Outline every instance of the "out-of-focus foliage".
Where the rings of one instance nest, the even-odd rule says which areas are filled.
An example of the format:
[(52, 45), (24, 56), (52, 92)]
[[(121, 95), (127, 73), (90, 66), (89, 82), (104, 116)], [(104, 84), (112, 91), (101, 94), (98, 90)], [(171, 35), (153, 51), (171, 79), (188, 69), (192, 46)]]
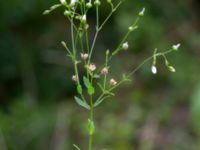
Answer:
[[(118, 74), (122, 70), (130, 70), (135, 67), (145, 58), (151, 54), (156, 46), (161, 51), (168, 48), (169, 46), (180, 42), (182, 45), (179, 52), (170, 56), (170, 61), (178, 71), (174, 74), (168, 73), (167, 69), (162, 67), (163, 65), (158, 66), (158, 75), (152, 75), (150, 71), (151, 64), (145, 65), (133, 78), (133, 82), (116, 91), (116, 98), (106, 101), (96, 112), (97, 116), (96, 125), (98, 129), (95, 135), (96, 149), (123, 150), (196, 150), (200, 149), (200, 125), (199, 121), (200, 115), (200, 101), (199, 90), (197, 86), (200, 82), (200, 33), (199, 29), (200, 23), (200, 3), (196, 0), (169, 0), (165, 1), (155, 0), (126, 0), (118, 12), (113, 17), (108, 25), (103, 31), (99, 38), (99, 43), (95, 55), (95, 61), (101, 62), (103, 52), (108, 48), (113, 49), (137, 14), (143, 6), (146, 6), (146, 14), (140, 24), (140, 28), (129, 38), (130, 50), (115, 59), (112, 70), (112, 75), (117, 78)], [(84, 110), (78, 107), (73, 100), (75, 89), (71, 79), (73, 72), (70, 62), (60, 44), (60, 40), (68, 39), (69, 31), (69, 27), (65, 19), (60, 11), (48, 16), (41, 15), (44, 10), (56, 2), (52, 0), (47, 1), (43, 0), (8, 0), (0, 2), (0, 123), (0, 150), (69, 150), (73, 149), (72, 144), (74, 143), (85, 149), (87, 141), (85, 130), (88, 117)], [(104, 18), (108, 12), (108, 7), (104, 6), (101, 10), (101, 14)], [(92, 17), (89, 21), (93, 23)], [(91, 29), (92, 35), (94, 30)]]

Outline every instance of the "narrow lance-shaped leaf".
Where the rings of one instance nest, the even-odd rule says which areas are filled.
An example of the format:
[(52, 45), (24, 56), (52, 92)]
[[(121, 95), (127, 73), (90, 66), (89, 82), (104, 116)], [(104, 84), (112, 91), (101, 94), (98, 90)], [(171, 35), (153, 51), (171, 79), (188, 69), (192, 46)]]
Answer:
[(74, 96), (76, 103), (77, 101), (77, 104), (89, 110), (90, 110), (90, 107), (86, 102), (75, 96), (75, 98)]
[(84, 76), (83, 78), (84, 84), (87, 88), (91, 85), (91, 84), (89, 80), (89, 79)]

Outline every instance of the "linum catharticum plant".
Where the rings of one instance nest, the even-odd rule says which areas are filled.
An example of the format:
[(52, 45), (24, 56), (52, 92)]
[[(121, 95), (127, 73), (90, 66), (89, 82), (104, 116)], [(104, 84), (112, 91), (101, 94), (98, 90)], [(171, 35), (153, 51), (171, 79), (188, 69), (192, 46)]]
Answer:
[[(51, 6), (49, 10), (45, 10), (43, 14), (48, 14), (60, 7), (64, 7), (64, 14), (65, 18), (69, 21), (70, 25), (71, 37), (71, 45), (63, 41), (61, 43), (66, 50), (69, 57), (72, 61), (74, 69), (74, 75), (72, 75), (72, 79), (75, 83), (77, 88), (77, 96), (74, 97), (77, 104), (81, 106), (86, 109), (89, 113), (88, 124), (88, 136), (89, 134), (88, 150), (92, 150), (93, 136), (95, 131), (94, 116), (94, 109), (107, 99), (114, 96), (113, 90), (120, 86), (123, 82), (130, 81), (130, 77), (137, 71), (147, 62), (152, 60), (152, 65), (151, 70), (153, 74), (157, 74), (156, 62), (157, 58), (161, 56), (164, 60), (167, 68), (170, 72), (175, 72), (175, 68), (170, 64), (167, 58), (167, 54), (178, 50), (181, 44), (174, 45), (168, 50), (164, 52), (159, 52), (156, 48), (153, 54), (142, 62), (140, 65), (135, 68), (128, 74), (122, 74), (122, 78), (117, 80), (113, 78), (107, 78), (111, 68), (110, 63), (113, 57), (114, 57), (121, 52), (126, 50), (129, 48), (128, 39), (129, 35), (137, 29), (138, 29), (140, 19), (144, 16), (145, 8), (142, 8), (134, 22), (128, 27), (126, 32), (121, 41), (113, 51), (107, 50), (106, 49), (106, 53), (101, 56), (106, 58), (105, 59), (101, 66), (97, 67), (95, 64), (95, 60), (92, 59), (94, 51), (98, 36), (100, 32), (112, 16), (117, 10), (122, 3), (122, 0), (117, 3), (112, 2), (112, 0), (102, 1), (107, 3), (110, 7), (110, 11), (106, 18), (100, 23), (99, 9), (101, 6), (101, 0), (71, 0), (69, 3), (65, 0), (60, 0), (60, 3)], [(90, 27), (87, 21), (88, 14), (92, 8), (96, 10), (96, 19), (95, 34), (90, 36), (89, 31)], [(86, 75), (82, 76), (78, 73), (80, 72), (78, 68), (81, 63), (83, 64), (85, 70), (85, 74)], [(74, 147), (79, 150), (81, 149), (78, 146), (74, 144)], [(83, 90), (85, 86), (87, 91)], [(100, 94), (96, 91), (100, 90)], [(82, 85), (82, 80), (84, 84)]]

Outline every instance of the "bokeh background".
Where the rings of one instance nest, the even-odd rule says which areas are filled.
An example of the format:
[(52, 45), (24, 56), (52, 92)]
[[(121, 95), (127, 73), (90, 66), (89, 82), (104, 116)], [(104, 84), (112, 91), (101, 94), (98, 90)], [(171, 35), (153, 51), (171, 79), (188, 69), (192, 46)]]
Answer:
[[(146, 14), (140, 24), (140, 28), (129, 37), (130, 50), (115, 58), (112, 64), (112, 76), (118, 78), (119, 72), (125, 72), (135, 67), (153, 52), (156, 46), (161, 52), (180, 42), (182, 45), (179, 51), (169, 55), (169, 60), (177, 70), (175, 74), (167, 71), (162, 60), (159, 60), (158, 75), (153, 75), (150, 70), (151, 61), (133, 76), (133, 82), (125, 84), (119, 89), (115, 91), (116, 96), (102, 104), (95, 112), (96, 121), (95, 150), (200, 150), (200, 17), (200, 2), (196, 0), (126, 0), (104, 29), (99, 37), (94, 60), (100, 64), (104, 54), (104, 50), (108, 48), (113, 49), (143, 6), (147, 9)], [(88, 143), (86, 125), (88, 116), (88, 112), (77, 106), (73, 98), (76, 89), (71, 79), (73, 72), (70, 61), (60, 43), (61, 40), (69, 39), (69, 26), (61, 10), (47, 16), (43, 16), (42, 11), (59, 1), (51, 0), (8, 0), (0, 2), (0, 150), (73, 150), (72, 143), (77, 144), (84, 150)], [(101, 17), (105, 18), (109, 11), (108, 6), (104, 4), (100, 11)], [(91, 12), (90, 24), (94, 27), (94, 11)]]

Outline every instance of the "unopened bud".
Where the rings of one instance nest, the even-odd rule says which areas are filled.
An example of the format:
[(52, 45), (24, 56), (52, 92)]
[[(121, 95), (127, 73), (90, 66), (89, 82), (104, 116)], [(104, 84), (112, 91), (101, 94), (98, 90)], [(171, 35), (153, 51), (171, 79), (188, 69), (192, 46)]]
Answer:
[(73, 81), (77, 82), (77, 76), (75, 75), (73, 75), (72, 78)]
[(77, 2), (77, 0), (71, 0), (70, 5), (71, 6), (73, 7), (73, 5), (74, 7)]
[(81, 19), (81, 23), (86, 23), (86, 15), (83, 15)]
[(60, 0), (60, 3), (64, 5), (67, 4), (66, 0)]
[(145, 8), (144, 8), (139, 12), (139, 16), (142, 17), (143, 17), (145, 12)]
[(117, 81), (116, 80), (112, 78), (111, 80), (110, 78), (110, 84), (111, 86), (115, 86), (117, 83)]
[(154, 64), (151, 68), (151, 70), (153, 74), (157, 74), (157, 69), (155, 65)]
[(52, 11), (48, 10), (45, 10), (43, 13), (43, 15), (46, 15), (50, 13)]
[(92, 3), (90, 2), (89, 1), (86, 5), (87, 8), (91, 8), (92, 7)]
[(89, 71), (94, 72), (96, 69), (96, 65), (94, 64), (90, 64), (88, 67)]
[(127, 29), (130, 31), (136, 30), (138, 27), (139, 26), (133, 26), (135, 27), (131, 26)]
[(88, 54), (86, 53), (81, 53), (81, 57), (84, 61), (85, 60), (88, 58)]
[(130, 47), (129, 46), (128, 42), (125, 42), (124, 44), (123, 42), (122, 49), (126, 50)]
[(65, 16), (67, 17), (71, 15), (71, 12), (67, 10), (65, 10), (64, 13)]
[(174, 51), (177, 51), (181, 45), (180, 43), (176, 45), (173, 45), (172, 48)]
[(112, 3), (112, 0), (107, 0), (108, 3)]
[(176, 69), (172, 66), (168, 66), (168, 70), (171, 72), (176, 72)]
[(109, 68), (105, 67), (101, 70), (101, 74), (103, 75), (107, 75), (108, 73), (108, 69)]
[(94, 5), (96, 6), (100, 6), (101, 2), (99, 0), (95, 0)]

